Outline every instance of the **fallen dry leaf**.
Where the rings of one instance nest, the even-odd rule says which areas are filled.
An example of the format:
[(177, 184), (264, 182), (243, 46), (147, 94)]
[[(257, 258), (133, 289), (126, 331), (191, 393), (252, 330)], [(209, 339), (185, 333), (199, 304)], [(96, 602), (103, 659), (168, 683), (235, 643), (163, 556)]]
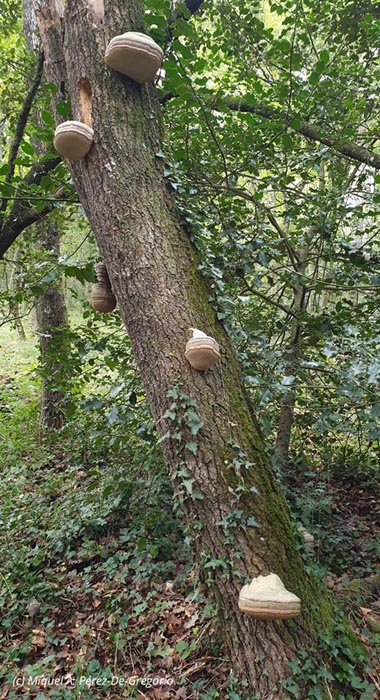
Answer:
[(46, 646), (46, 634), (43, 630), (37, 629), (33, 629), (32, 632), (32, 644), (37, 647), (42, 648)]

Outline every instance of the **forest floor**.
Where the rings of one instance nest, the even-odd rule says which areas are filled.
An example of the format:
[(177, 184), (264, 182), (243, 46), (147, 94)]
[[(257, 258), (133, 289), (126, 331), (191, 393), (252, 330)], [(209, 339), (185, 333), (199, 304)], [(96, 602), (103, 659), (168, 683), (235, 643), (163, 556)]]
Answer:
[[(138, 461), (131, 467), (130, 454), (107, 463), (107, 457), (91, 462), (78, 435), (70, 438), (68, 450), (41, 447), (28, 425), (36, 421), (36, 383), (27, 364), (15, 375), (4, 374), (0, 379), (0, 455), (3, 469), (0, 484), (0, 606), (2, 611), (0, 625), (0, 700), (25, 699), (80, 700), (149, 698), (179, 700), (247, 700), (232, 683), (218, 639), (213, 606), (205, 599), (199, 588), (184, 530), (173, 507), (172, 493), (163, 468), (145, 457), (146, 467)], [(308, 517), (296, 507), (304, 499), (305, 487), (301, 477), (292, 477), (287, 485), (298, 518), (314, 534), (316, 546), (310, 555), (322, 568), (332, 594), (345, 604), (351, 625), (367, 649), (372, 662), (366, 673), (367, 690), (354, 696), (366, 700), (380, 699), (380, 589), (347, 598), (347, 586), (352, 579), (363, 579), (380, 572), (380, 484), (373, 479), (331, 476), (317, 487), (318, 496), (308, 495)]]
[[(170, 552), (170, 560), (155, 542), (149, 523), (144, 534), (117, 511), (99, 527), (92, 526), (71, 541), (63, 556), (50, 549), (52, 538), (28, 513), (34, 502), (36, 512), (49, 500), (51, 504), (60, 500), (62, 517), (71, 515), (63, 495), (66, 489), (80, 490), (86, 471), (77, 471), (77, 483), (73, 483), (73, 473), (63, 455), (58, 455), (36, 469), (35, 479), (24, 484), (17, 516), (21, 521), (18, 527), (13, 519), (8, 547), (12, 549), (25, 536), (27, 527), (33, 538), (13, 553), (15, 569), (13, 575), (1, 577), (10, 590), (4, 594), (2, 655), (3, 683), (0, 698), (138, 698), (209, 699), (218, 697), (241, 698), (231, 690), (222, 692), (229, 687), (228, 668), (221, 654), (214, 622), (214, 612), (194, 585), (195, 573), (189, 566), (183, 551)], [(380, 565), (378, 546), (380, 539), (380, 491), (368, 491), (352, 481), (334, 479), (329, 486), (332, 499), (330, 518), (333, 522), (315, 529), (317, 544), (315, 557), (330, 563), (326, 582), (339, 598), (349, 580), (373, 574)], [(380, 664), (377, 656), (380, 646), (380, 595), (373, 594), (362, 603), (360, 597), (350, 604), (351, 625), (369, 650), (373, 663), (369, 678), (376, 688), (380, 688)], [(45, 689), (29, 682), (28, 678), (46, 679), (51, 677), (61, 679), (62, 687)], [(56, 523), (53, 516), (49, 524), (60, 535), (71, 527), (71, 522)], [(111, 688), (91, 687), (97, 678), (108, 679), (115, 685)], [(46, 489), (47, 484), (58, 474), (62, 475), (58, 490)], [(170, 537), (184, 537), (174, 520)], [(149, 688), (149, 679), (160, 679), (160, 686)], [(29, 604), (36, 599), (41, 606), (33, 613)], [(74, 678), (81, 681), (74, 694)], [(22, 684), (18, 689), (14, 687), (15, 678)]]

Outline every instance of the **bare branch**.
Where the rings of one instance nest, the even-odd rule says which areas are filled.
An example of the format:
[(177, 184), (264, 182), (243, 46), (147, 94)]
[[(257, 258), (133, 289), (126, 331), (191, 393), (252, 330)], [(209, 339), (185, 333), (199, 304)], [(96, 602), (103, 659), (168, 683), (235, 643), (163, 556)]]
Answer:
[(246, 283), (246, 289), (253, 295), (261, 299), (266, 303), (275, 307), (283, 311), (287, 315), (297, 318), (297, 314), (292, 311), (284, 305), (277, 301), (275, 301), (271, 298), (254, 288), (253, 286)]

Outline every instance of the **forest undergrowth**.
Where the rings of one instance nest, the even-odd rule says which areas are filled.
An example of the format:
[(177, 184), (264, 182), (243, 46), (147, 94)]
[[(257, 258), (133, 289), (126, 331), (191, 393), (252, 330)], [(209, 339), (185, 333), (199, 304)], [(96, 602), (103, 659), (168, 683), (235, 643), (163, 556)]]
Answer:
[[(248, 700), (229, 672), (215, 623), (215, 612), (200, 583), (185, 529), (181, 522), (142, 395), (129, 381), (112, 394), (118, 405), (105, 409), (95, 387), (82, 403), (65, 428), (48, 441), (41, 442), (38, 420), (39, 404), (39, 383), (32, 343), (24, 346), (23, 360), (13, 349), (18, 342), (11, 333), (7, 340), (9, 350), (0, 380), (0, 455), (2, 474), (0, 485), (1, 522), (0, 527), (1, 684), (0, 699), (37, 698), (87, 699), (150, 698)], [(338, 472), (325, 474), (309, 466), (307, 474), (296, 461), (283, 481), (296, 520), (314, 534), (316, 547), (309, 552), (300, 544), (310, 567), (317, 566), (337, 600), (348, 610), (351, 626), (369, 654), (361, 678), (345, 659), (340, 673), (351, 675), (358, 694), (345, 697), (337, 693), (333, 698), (372, 700), (380, 695), (380, 604), (379, 587), (350, 589), (352, 580), (366, 580), (380, 569), (380, 486), (373, 475), (354, 478)], [(325, 698), (322, 679), (309, 671), (307, 662), (294, 668), (294, 682), (288, 684), (289, 699)], [(339, 647), (335, 649), (339, 666)]]

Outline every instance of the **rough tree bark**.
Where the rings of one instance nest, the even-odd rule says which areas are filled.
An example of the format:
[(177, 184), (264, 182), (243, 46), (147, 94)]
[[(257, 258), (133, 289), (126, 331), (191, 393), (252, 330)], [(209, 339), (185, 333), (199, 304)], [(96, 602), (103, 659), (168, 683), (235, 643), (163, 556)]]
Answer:
[[(294, 541), (294, 533), (289, 512), (264, 454), (261, 436), (243, 387), (240, 372), (228, 338), (209, 303), (209, 292), (197, 269), (199, 261), (179, 217), (167, 180), (163, 176), (162, 159), (156, 155), (160, 149), (160, 117), (153, 85), (141, 86), (107, 68), (103, 60), (106, 45), (113, 36), (129, 30), (143, 31), (142, 7), (139, 0), (120, 2), (104, 0), (104, 13), (89, 0), (66, 0), (64, 10), (56, 0), (34, 1), (49, 77), (72, 98), (72, 118), (93, 124), (96, 139), (92, 150), (82, 162), (69, 164), (81, 202), (92, 225), (116, 295), (160, 435), (173, 430), (172, 418), (164, 416), (173, 399), (166, 394), (181, 382), (181, 391), (197, 401), (197, 413), (204, 424), (196, 438), (196, 456), (175, 440), (163, 441), (167, 463), (176, 491), (182, 493), (183, 509), (193, 537), (194, 551), (199, 562), (215, 561), (210, 589), (219, 606), (221, 624), (227, 652), (236, 675), (264, 700), (282, 698), (281, 683), (297, 647), (311, 645), (315, 626), (328, 624), (331, 605), (307, 575)], [(239, 612), (237, 604), (240, 587), (255, 575), (272, 571), (280, 575), (287, 587), (302, 597), (303, 613), (297, 620), (277, 623), (253, 620)], [(183, 355), (189, 329), (192, 325), (210, 333), (221, 343), (222, 361), (204, 374), (191, 369)], [(193, 488), (186, 491), (180, 472), (184, 468)]]

